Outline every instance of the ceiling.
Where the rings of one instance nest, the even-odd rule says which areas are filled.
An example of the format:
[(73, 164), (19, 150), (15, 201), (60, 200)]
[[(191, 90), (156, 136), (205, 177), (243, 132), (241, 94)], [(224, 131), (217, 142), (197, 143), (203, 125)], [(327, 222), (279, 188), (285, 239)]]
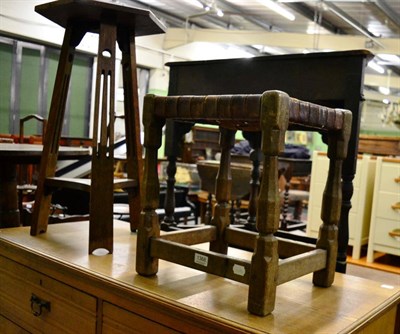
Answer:
[[(261, 3), (261, 0), (118, 0), (130, 5), (151, 10), (168, 28), (164, 43), (164, 49), (172, 48), (189, 42), (206, 41), (238, 45), (252, 55), (279, 54), (334, 50), (367, 48), (376, 55), (374, 61), (385, 68), (381, 74), (399, 80), (399, 87), (395, 84), (392, 93), (400, 97), (400, 0), (275, 0), (274, 4), (278, 5), (296, 18), (290, 20), (278, 14)], [(369, 68), (366, 73), (378, 74)], [(223, 11), (223, 16), (217, 16), (219, 10)], [(211, 10), (206, 10), (207, 5)]]

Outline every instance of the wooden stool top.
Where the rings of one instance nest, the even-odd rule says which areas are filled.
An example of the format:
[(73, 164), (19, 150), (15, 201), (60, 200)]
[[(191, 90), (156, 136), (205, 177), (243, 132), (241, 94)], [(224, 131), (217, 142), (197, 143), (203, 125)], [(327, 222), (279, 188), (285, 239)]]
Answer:
[(85, 27), (91, 32), (98, 32), (100, 22), (107, 20), (111, 20), (117, 22), (118, 26), (130, 29), (135, 32), (135, 36), (140, 36), (164, 33), (166, 29), (161, 22), (157, 19), (153, 13), (148, 10), (140, 9), (133, 7), (114, 4), (110, 2), (94, 0), (89, 1), (77, 0), (60, 0), (36, 6), (35, 11), (52, 21), (66, 28), (69, 22), (73, 21), (83, 23)]
[[(218, 125), (230, 129), (237, 129), (251, 131), (260, 131), (262, 128), (262, 114), (268, 114), (275, 107), (275, 103), (279, 103), (279, 97), (287, 94), (279, 91), (271, 91), (262, 94), (228, 95), (182, 96), (154, 96), (154, 114), (161, 119), (168, 118), (196, 123), (205, 123)], [(278, 120), (283, 123), (288, 120), (290, 129), (302, 129), (318, 131), (337, 131), (342, 129), (345, 124), (345, 114), (351, 115), (350, 111), (336, 108), (331, 108), (299, 100), (288, 96), (288, 109), (287, 120), (283, 119)], [(262, 99), (267, 98), (269, 102), (264, 106), (265, 110), (260, 108)]]

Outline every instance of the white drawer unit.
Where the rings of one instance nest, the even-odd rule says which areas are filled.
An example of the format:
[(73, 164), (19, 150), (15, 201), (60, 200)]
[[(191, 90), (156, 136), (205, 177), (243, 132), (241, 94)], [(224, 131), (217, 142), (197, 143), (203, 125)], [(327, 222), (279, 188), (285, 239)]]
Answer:
[(379, 157), (377, 160), (375, 183), (373, 197), (373, 203), (371, 215), (371, 222), (367, 258), (367, 262), (374, 262), (374, 251), (382, 252), (400, 256), (400, 159)]
[[(351, 201), (352, 207), (349, 213), (349, 245), (353, 246), (352, 259), (360, 259), (361, 246), (368, 243), (371, 210), (373, 193), (376, 159), (366, 155), (358, 157), (356, 173), (353, 182), (354, 191)], [(312, 167), (308, 210), (307, 235), (315, 238), (318, 236), (319, 228), (322, 223), (320, 216), (321, 212), (322, 198), (322, 194), (324, 190), (329, 168), (329, 160), (324, 152), (320, 152), (314, 151), (312, 159)]]

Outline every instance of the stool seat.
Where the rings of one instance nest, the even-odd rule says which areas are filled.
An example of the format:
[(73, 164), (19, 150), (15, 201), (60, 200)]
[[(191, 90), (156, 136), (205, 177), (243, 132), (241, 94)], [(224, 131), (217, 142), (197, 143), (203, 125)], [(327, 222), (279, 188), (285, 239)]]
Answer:
[(142, 36), (156, 34), (160, 34), (165, 32), (165, 28), (159, 20), (150, 11), (124, 5), (119, 5), (110, 1), (110, 2), (93, 0), (88, 1), (76, 0), (60, 0), (43, 4), (35, 7), (35, 11), (43, 16), (65, 28), (67, 28), (71, 21), (79, 22), (87, 32), (99, 33), (100, 28), (100, 24), (108, 20), (119, 23), (117, 25), (134, 32), (134, 36)]
[[(139, 109), (135, 49), (135, 36), (139, 36), (162, 33), (166, 30), (150, 11), (104, 1), (60, 0), (36, 6), (35, 10), (40, 14), (66, 28), (62, 47), (50, 109), (36, 194), (31, 229), (31, 236), (46, 232), (47, 228), (52, 191), (57, 188), (63, 187), (90, 191), (89, 234), (89, 254), (98, 248), (103, 248), (113, 253), (113, 196), (116, 189), (126, 189), (129, 195), (130, 223), (131, 231), (135, 231), (138, 224), (141, 206), (142, 149), (140, 139)], [(94, 105), (91, 174), (91, 180), (55, 178), (57, 157), (74, 56), (77, 46), (88, 31), (98, 33), (99, 37)], [(126, 142), (126, 163), (127, 179), (120, 179), (114, 182), (114, 147), (115, 96), (116, 46), (117, 42), (122, 54), (122, 73), (124, 93), (124, 115)]]

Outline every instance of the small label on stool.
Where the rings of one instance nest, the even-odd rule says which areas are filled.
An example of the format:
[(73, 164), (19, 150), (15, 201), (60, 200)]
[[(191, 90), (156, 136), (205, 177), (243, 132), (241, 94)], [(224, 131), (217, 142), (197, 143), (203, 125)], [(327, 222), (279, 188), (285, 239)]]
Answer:
[(204, 254), (195, 253), (194, 258), (194, 262), (197, 264), (207, 267), (208, 265), (208, 256), (202, 255)]
[(234, 274), (241, 276), (244, 276), (245, 274), (245, 267), (241, 265), (235, 264), (234, 263), (233, 270)]

